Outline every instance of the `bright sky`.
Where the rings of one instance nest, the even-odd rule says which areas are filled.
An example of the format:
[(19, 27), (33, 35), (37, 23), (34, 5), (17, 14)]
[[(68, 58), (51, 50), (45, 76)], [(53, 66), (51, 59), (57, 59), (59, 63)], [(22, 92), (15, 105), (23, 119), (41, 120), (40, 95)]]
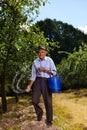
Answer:
[(62, 22), (70, 24), (68, 25), (72, 25), (76, 28), (78, 28), (84, 31), (84, 33), (87, 33), (87, 0), (49, 0), (50, 3), (46, 3), (46, 5), (45, 6), (41, 6), (40, 9), (40, 13), (38, 17), (37, 16), (36, 21), (38, 21), (46, 19), (46, 18), (55, 19), (58, 21), (62, 21)]

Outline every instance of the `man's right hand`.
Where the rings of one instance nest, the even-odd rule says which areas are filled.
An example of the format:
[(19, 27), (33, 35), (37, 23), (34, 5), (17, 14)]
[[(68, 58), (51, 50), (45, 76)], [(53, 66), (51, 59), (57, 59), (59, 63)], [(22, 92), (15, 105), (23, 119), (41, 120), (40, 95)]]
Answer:
[(28, 92), (32, 91), (31, 90), (31, 89), (30, 85), (28, 85), (25, 91)]

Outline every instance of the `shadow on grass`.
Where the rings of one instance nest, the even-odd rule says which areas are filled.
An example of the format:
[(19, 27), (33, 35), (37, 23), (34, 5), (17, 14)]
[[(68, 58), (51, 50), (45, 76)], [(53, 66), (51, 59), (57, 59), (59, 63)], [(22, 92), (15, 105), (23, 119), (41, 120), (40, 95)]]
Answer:
[[(16, 101), (16, 99), (15, 95), (13, 96), (8, 96), (6, 97), (7, 107), (7, 112), (14, 110), (12, 109), (15, 108), (17, 105), (17, 109), (19, 105), (19, 107), (22, 106), (20, 107), (25, 107), (32, 104), (31, 101), (31, 94), (25, 94), (23, 95), (18, 95), (18, 101)], [(0, 101), (0, 115), (4, 114), (3, 113), (2, 109), (2, 105)]]
[(62, 91), (62, 93), (66, 93), (69, 94), (67, 93), (74, 95), (74, 98), (80, 98), (87, 97), (87, 89), (68, 89), (70, 90), (66, 90)]

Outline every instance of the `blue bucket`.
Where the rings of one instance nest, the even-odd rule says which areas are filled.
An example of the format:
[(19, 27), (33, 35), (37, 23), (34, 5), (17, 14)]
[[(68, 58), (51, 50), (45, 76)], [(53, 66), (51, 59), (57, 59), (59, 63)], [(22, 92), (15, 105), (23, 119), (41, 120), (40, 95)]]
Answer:
[(54, 77), (50, 77), (48, 81), (50, 91), (53, 93), (56, 93), (61, 91), (62, 90), (61, 77), (60, 76), (56, 76)]

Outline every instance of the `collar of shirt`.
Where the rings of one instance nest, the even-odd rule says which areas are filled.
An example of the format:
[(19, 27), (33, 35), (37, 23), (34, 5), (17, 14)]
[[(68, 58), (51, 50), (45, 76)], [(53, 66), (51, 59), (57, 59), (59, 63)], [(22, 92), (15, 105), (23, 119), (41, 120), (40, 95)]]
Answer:
[(38, 56), (38, 59), (39, 61), (47, 60), (47, 56), (45, 56), (43, 60), (41, 60)]

